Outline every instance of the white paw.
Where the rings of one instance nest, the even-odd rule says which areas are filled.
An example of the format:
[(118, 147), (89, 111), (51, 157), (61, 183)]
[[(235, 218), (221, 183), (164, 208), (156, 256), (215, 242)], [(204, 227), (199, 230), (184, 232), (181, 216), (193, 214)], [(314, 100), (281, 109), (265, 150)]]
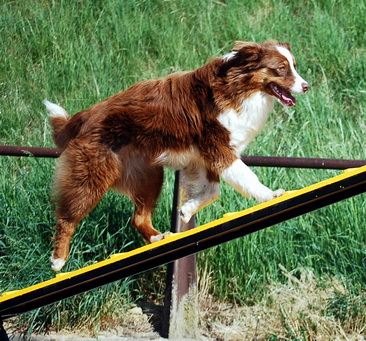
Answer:
[(283, 189), (279, 189), (273, 192), (273, 198), (277, 198), (281, 196), (285, 193), (285, 190)]
[(196, 213), (197, 209), (197, 204), (194, 199), (192, 199), (188, 201), (181, 207), (180, 212), (180, 218), (184, 223), (188, 223), (193, 215)]
[(257, 201), (261, 203), (266, 202), (279, 197), (282, 196), (285, 191), (286, 190), (281, 189), (275, 190), (277, 191), (272, 191), (272, 190), (263, 185), (262, 186), (264, 187), (262, 187), (253, 194), (253, 196)]
[(150, 238), (150, 242), (152, 243), (157, 242), (164, 239), (168, 238), (168, 237), (174, 233), (171, 232), (164, 232), (166, 233), (156, 235), (151, 237)]
[(56, 259), (54, 259), (53, 254), (50, 259), (51, 261), (51, 268), (55, 271), (60, 271), (63, 267), (64, 266), (66, 261), (65, 260), (60, 258)]
[(180, 210), (180, 218), (182, 221), (183, 222), (187, 224), (190, 220), (192, 216), (193, 215), (189, 212), (185, 212), (182, 210), (184, 209)]

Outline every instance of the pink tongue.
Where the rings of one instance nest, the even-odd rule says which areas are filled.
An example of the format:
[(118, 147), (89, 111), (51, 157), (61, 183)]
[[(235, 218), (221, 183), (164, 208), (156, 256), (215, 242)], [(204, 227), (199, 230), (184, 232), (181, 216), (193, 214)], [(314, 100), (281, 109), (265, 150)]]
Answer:
[(287, 90), (282, 89), (281, 94), (281, 98), (280, 98), (282, 103), (290, 107), (295, 105), (296, 103), (296, 99), (289, 93), (291, 92), (285, 91)]

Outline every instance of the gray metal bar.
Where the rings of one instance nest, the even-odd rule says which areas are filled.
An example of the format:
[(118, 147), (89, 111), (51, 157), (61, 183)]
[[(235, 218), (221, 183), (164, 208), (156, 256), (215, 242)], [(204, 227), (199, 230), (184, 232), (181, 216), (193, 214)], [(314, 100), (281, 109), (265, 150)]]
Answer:
[(62, 149), (54, 148), (35, 147), (19, 146), (0, 146), (0, 155), (7, 156), (23, 156), (27, 157), (28, 156), (39, 157), (56, 158), (60, 156), (62, 151), (60, 150)]
[[(249, 166), (274, 167), (303, 168), (326, 169), (343, 169), (360, 167), (366, 164), (366, 160), (337, 159), (323, 158), (310, 158), (288, 157), (262, 156), (242, 156), (242, 160)], [(62, 151), (56, 148), (29, 147), (15, 146), (0, 146), (0, 155), (15, 156), (23, 156), (46, 157), (54, 158), (59, 157)]]
[(242, 156), (241, 158), (243, 162), (249, 166), (277, 167), (298, 168), (330, 169), (340, 169), (355, 168), (360, 167), (366, 165), (366, 160), (335, 159), (321, 158), (310, 158), (288, 157), (257, 156)]

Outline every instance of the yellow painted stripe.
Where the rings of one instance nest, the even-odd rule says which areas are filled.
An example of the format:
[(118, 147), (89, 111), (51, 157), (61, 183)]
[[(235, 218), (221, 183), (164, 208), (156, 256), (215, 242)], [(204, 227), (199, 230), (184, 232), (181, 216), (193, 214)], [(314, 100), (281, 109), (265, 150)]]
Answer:
[(167, 239), (148, 245), (144, 246), (128, 252), (111, 255), (108, 259), (80, 269), (75, 271), (57, 274), (54, 278), (31, 286), (20, 290), (4, 292), (0, 298), (0, 302), (2, 302), (57, 283), (116, 262), (134, 256), (138, 254), (186, 237), (209, 229), (220, 224), (222, 224), (263, 209), (312, 191), (362, 173), (366, 172), (366, 165), (355, 169), (347, 170), (342, 174), (298, 190), (285, 192), (281, 197), (275, 199), (238, 212), (228, 213), (222, 218), (197, 227), (188, 231), (169, 235)]

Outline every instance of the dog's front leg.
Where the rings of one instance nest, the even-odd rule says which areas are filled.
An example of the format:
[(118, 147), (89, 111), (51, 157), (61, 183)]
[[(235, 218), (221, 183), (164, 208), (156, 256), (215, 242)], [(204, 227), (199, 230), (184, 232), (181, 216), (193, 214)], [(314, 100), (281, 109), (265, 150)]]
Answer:
[(284, 189), (280, 189), (273, 191), (261, 183), (256, 175), (251, 171), (249, 167), (244, 164), (240, 159), (237, 159), (228, 167), (222, 172), (221, 176), (225, 182), (226, 182), (238, 192), (246, 197), (254, 197), (257, 201), (262, 202), (266, 201), (271, 200), (280, 196), (284, 193)]
[(195, 164), (191, 164), (182, 171), (183, 180), (187, 182), (190, 188), (191, 193), (191, 197), (183, 204), (180, 210), (180, 218), (184, 223), (188, 223), (192, 216), (199, 211), (216, 200), (220, 196), (219, 181), (218, 176), (214, 176), (208, 172), (206, 168), (201, 165)]

